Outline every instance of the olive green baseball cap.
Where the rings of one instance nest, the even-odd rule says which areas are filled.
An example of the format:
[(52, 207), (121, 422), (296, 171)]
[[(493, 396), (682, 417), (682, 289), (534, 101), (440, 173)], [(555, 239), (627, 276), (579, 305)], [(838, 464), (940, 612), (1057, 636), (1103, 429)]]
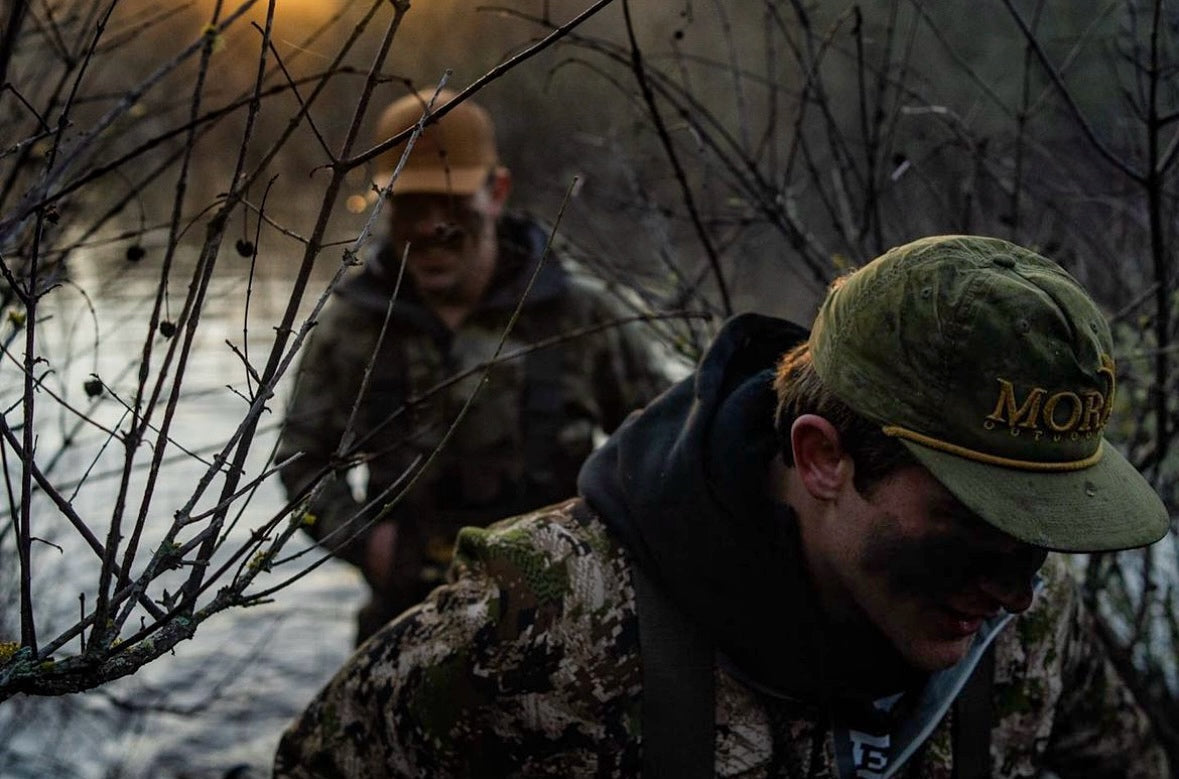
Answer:
[(1113, 551), (1146, 545), (1161, 539), (1169, 527), (1168, 511), (1150, 484), (1103, 436), (1113, 404), (1116, 381), (1111, 334), (1103, 314), (1075, 279), (1055, 263), (1031, 251), (1000, 239), (974, 236), (934, 236), (896, 247), (834, 285), (816, 317), (809, 342), (814, 368), (831, 392), (899, 441), (966, 507), (1005, 533), (1038, 547), (1073, 552)]

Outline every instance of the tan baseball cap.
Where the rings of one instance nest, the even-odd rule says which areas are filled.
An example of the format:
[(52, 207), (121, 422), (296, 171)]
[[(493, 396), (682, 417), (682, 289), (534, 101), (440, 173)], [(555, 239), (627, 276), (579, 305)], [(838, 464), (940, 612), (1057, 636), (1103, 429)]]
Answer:
[[(422, 193), (469, 195), (479, 190), (499, 164), (493, 123), (489, 112), (468, 98), (453, 108), (438, 121), (427, 126), (418, 138), (393, 186), (393, 194)], [(451, 101), (458, 93), (444, 88), (435, 96), (433, 90), (411, 93), (393, 102), (383, 113), (378, 123), (375, 142), (381, 143), (419, 122), (428, 109), (436, 110)], [(405, 143), (401, 143), (378, 157), (376, 183), (381, 187), (387, 183), (404, 153)]]
[(1146, 479), (1103, 436), (1113, 405), (1116, 378), (1112, 340), (1105, 317), (1079, 283), (1057, 264), (1029, 250), (999, 239), (974, 236), (935, 236), (895, 248), (856, 271), (829, 294), (816, 319), (809, 342), (816, 371), (834, 395), (900, 441), (962, 504), (1000, 530), (1033, 545), (1061, 551), (1103, 551), (1138, 547), (1159, 540), (1170, 526), (1167, 509)]

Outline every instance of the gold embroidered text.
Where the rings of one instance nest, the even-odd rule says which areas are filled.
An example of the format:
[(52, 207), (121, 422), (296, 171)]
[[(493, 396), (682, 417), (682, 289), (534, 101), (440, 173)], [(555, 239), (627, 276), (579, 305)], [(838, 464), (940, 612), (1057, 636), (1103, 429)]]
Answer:
[(988, 430), (996, 423), (1006, 425), (1014, 434), (1024, 429), (1038, 434), (1047, 431), (1057, 435), (1076, 433), (1095, 433), (1104, 427), (1112, 411), (1115, 383), (1114, 362), (1108, 355), (1102, 355), (1098, 373), (1107, 379), (1108, 389), (1104, 393), (1096, 390), (1062, 391), (1051, 393), (1045, 388), (1033, 387), (1023, 398), (1019, 398), (1012, 382), (1001, 378), (997, 379), (1000, 387), (997, 401), (993, 411), (985, 418)]

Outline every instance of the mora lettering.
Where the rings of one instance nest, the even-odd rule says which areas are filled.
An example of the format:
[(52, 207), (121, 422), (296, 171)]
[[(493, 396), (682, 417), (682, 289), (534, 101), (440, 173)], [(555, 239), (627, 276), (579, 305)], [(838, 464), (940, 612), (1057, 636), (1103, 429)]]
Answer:
[(997, 424), (1005, 425), (1014, 432), (1025, 430), (1040, 433), (1049, 432), (1055, 435), (1078, 433), (1095, 433), (1104, 428), (1112, 411), (1116, 380), (1114, 360), (1103, 353), (1097, 373), (1107, 384), (1104, 392), (1093, 389), (1051, 391), (1042, 387), (1034, 387), (1020, 398), (1012, 381), (998, 377), (999, 393), (993, 410), (985, 419), (984, 427), (991, 429)]

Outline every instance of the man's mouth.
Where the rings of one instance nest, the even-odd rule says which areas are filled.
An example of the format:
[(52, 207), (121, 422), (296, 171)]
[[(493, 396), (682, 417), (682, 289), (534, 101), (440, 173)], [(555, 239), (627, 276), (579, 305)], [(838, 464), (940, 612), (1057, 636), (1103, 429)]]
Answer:
[(952, 638), (963, 638), (977, 633), (983, 622), (993, 615), (976, 612), (965, 612), (946, 605), (937, 606), (938, 617), (937, 622), (938, 632)]
[(411, 247), (410, 259), (420, 271), (431, 272), (447, 271), (453, 266), (454, 259), (451, 253), (441, 247), (427, 246), (423, 247)]

